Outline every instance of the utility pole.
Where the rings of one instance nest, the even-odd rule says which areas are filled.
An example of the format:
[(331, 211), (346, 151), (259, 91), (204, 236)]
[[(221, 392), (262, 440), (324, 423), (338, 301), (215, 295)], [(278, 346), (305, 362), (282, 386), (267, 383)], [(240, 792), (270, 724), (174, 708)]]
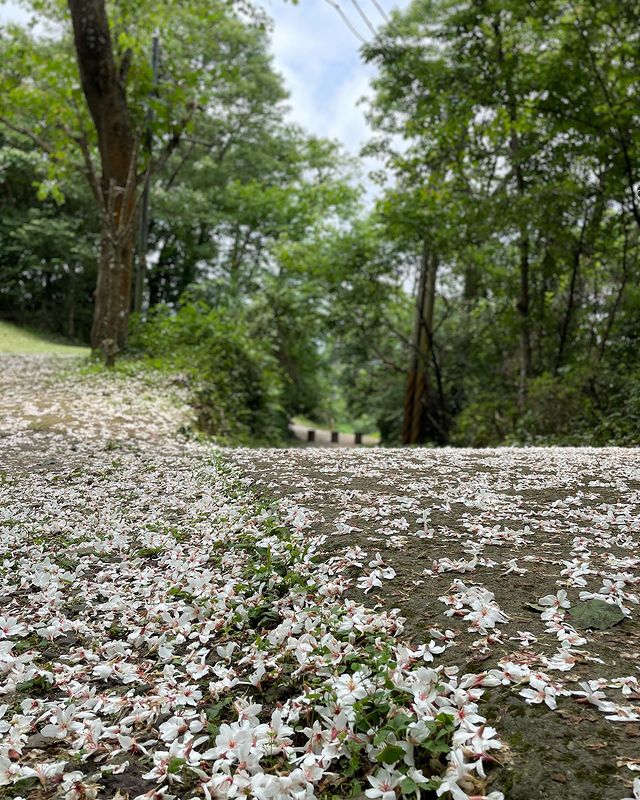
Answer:
[[(149, 221), (150, 172), (148, 168), (144, 184), (141, 202), (140, 221), (137, 254), (135, 290), (134, 295), (134, 311), (138, 313), (142, 312), (145, 281), (146, 283)], [(157, 32), (153, 35), (151, 63), (153, 78), (153, 97), (157, 96), (157, 90), (159, 67), (159, 37)], [(152, 155), (152, 132), (153, 110), (150, 106), (147, 110), (145, 119), (146, 123), (144, 144), (149, 162)]]

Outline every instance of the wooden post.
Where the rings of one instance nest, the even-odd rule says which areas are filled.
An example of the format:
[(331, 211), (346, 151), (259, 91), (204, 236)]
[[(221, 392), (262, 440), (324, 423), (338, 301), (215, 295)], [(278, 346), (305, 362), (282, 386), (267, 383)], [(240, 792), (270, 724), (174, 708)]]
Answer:
[(338, 443), (339, 441), (339, 432), (335, 431), (331, 431), (331, 442), (334, 443)]
[(308, 430), (307, 437), (307, 441), (310, 442), (315, 442), (315, 430)]
[(360, 432), (355, 432), (355, 442), (354, 440), (355, 445), (360, 445), (362, 444), (363, 434)]

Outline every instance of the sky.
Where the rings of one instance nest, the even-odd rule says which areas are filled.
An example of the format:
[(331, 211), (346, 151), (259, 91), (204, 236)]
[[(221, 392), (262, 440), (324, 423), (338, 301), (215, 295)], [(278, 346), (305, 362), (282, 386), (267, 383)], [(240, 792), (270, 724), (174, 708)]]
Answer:
[[(373, 69), (363, 63), (359, 53), (361, 43), (349, 29), (331, 3), (339, 3), (342, 9), (363, 37), (371, 39), (371, 33), (359, 16), (353, 0), (300, 0), (297, 6), (285, 0), (255, 0), (274, 21), (272, 48), (276, 68), (283, 76), (290, 95), (290, 117), (311, 133), (339, 140), (350, 154), (356, 155), (371, 134), (365, 119), (365, 108), (357, 101), (369, 92), (369, 82), (374, 73)], [(0, 21), (26, 21), (28, 15), (13, 2), (0, 2)], [(385, 21), (372, 0), (358, 0), (360, 6), (375, 27)], [(407, 7), (409, 0), (376, 0), (388, 12), (394, 7)], [(376, 166), (370, 162), (364, 168)]]
[[(276, 68), (282, 73), (291, 96), (291, 117), (312, 133), (340, 140), (352, 154), (356, 154), (370, 135), (362, 105), (358, 104), (359, 99), (368, 93), (370, 80), (374, 73), (374, 69), (364, 64), (359, 54), (361, 44), (327, 0), (301, 0), (297, 6), (281, 0), (260, 0), (260, 4), (273, 19), (272, 47)], [(372, 37), (350, 0), (339, 0), (344, 12), (365, 38)], [(361, 7), (375, 26), (385, 22), (371, 0), (361, 0)], [(392, 8), (392, 0), (380, 0), (380, 4), (388, 11)]]

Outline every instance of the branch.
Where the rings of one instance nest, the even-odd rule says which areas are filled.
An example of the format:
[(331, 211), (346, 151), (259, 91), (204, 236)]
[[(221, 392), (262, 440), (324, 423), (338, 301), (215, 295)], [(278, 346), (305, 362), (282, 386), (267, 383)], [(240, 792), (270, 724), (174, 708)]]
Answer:
[(614, 103), (608, 86), (602, 74), (590, 44), (587, 32), (582, 25), (578, 12), (572, 4), (573, 9), (576, 16), (576, 23), (588, 54), (593, 72), (600, 86), (615, 127), (618, 133), (618, 143), (621, 147), (625, 165), (625, 170), (631, 195), (632, 211), (636, 223), (640, 228), (640, 209), (637, 204), (634, 189), (633, 165), (629, 151), (626, 133), (623, 129), (615, 109), (618, 104)]
[[(196, 146), (196, 143), (191, 142), (189, 147), (183, 155), (178, 164), (170, 176), (165, 186), (165, 190), (170, 189), (175, 181), (180, 171), (185, 164), (190, 158)], [(189, 141), (187, 138), (185, 141)]]
[(213, 142), (190, 136), (183, 137), (184, 141), (190, 144), (202, 146), (207, 148), (212, 149), (217, 146), (218, 142)]
[(216, 155), (218, 163), (221, 163), (232, 144), (234, 144), (235, 140), (233, 136), (229, 136), (221, 146), (219, 141), (209, 141), (191, 136), (183, 136), (182, 140), (195, 146), (197, 145), (205, 147), (210, 150), (218, 149)]
[(354, 322), (360, 331), (368, 340), (367, 344), (375, 356), (386, 366), (398, 373), (402, 374), (406, 374), (406, 370), (388, 359), (373, 342), (371, 336), (371, 330), (365, 324), (364, 320), (360, 317), (358, 317), (357, 310), (354, 314)]
[(388, 329), (399, 339), (407, 346), (415, 350), (414, 344), (403, 334), (394, 327), (391, 323), (386, 315), (382, 315), (382, 320)]
[(95, 198), (102, 209), (103, 204), (103, 194), (90, 152), (88, 140), (83, 127), (80, 134), (74, 134), (67, 125), (60, 124), (58, 127), (73, 141), (79, 146), (83, 159), (85, 170), (85, 174)]
[(103, 203), (103, 194), (100, 184), (89, 149), (88, 143), (84, 135), (76, 137), (76, 141), (80, 148), (83, 158), (85, 166), (85, 172), (94, 195), (97, 201), (102, 205)]
[(183, 118), (174, 128), (172, 134), (163, 151), (157, 161), (151, 164), (149, 170), (149, 174), (161, 171), (164, 167), (172, 154), (181, 142), (182, 136), (198, 107), (197, 101), (193, 100), (188, 107), (187, 112)]
[(628, 230), (625, 223), (624, 230), (624, 238), (622, 262), (622, 274), (619, 288), (613, 305), (608, 317), (605, 329), (602, 338), (598, 355), (598, 364), (602, 361), (613, 325), (625, 290), (628, 278), (628, 260), (629, 238)]
[(46, 152), (52, 154), (54, 151), (53, 147), (47, 142), (31, 130), (15, 125), (5, 118), (0, 116), (0, 122), (13, 131), (28, 138)]
[(133, 146), (126, 184), (124, 188), (122, 203), (121, 207), (119, 224), (120, 230), (117, 236), (118, 244), (124, 242), (131, 233), (137, 221), (138, 208), (142, 197), (142, 193), (136, 193), (138, 183), (136, 175), (136, 165), (139, 146), (139, 140), (136, 139)]

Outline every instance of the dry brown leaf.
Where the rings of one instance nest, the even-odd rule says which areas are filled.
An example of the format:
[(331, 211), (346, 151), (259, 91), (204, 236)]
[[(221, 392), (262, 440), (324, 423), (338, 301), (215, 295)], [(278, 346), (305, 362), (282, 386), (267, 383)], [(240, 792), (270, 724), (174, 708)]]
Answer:
[(596, 718), (592, 716), (576, 715), (565, 709), (557, 709), (556, 712), (557, 714), (565, 719), (574, 723), (579, 723), (585, 721), (593, 722)]
[(616, 762), (617, 766), (620, 767), (626, 766), (633, 771), (640, 771), (640, 759), (626, 758), (618, 758)]

